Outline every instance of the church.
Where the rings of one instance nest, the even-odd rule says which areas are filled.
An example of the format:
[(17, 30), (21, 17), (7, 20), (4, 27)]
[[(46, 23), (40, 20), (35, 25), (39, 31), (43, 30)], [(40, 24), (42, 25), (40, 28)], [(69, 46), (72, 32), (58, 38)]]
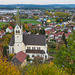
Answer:
[(14, 29), (14, 34), (11, 39), (9, 45), (9, 54), (13, 53), (17, 54), (18, 52), (22, 51), (28, 55), (31, 59), (34, 59), (34, 57), (39, 56), (39, 57), (43, 57), (44, 59), (48, 59), (47, 46), (46, 42), (46, 38), (45, 35), (40, 35), (30, 34), (30, 35), (23, 33), (22, 28), (23, 30), (21, 23), (20, 17), (19, 14), (19, 10), (17, 11), (16, 20), (16, 24), (14, 25), (16, 25)]

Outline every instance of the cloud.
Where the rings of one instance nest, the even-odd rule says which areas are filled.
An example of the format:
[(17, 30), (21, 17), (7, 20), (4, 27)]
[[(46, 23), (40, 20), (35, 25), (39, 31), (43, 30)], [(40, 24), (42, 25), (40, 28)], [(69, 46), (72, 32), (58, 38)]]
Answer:
[(0, 0), (0, 4), (75, 4), (75, 0)]

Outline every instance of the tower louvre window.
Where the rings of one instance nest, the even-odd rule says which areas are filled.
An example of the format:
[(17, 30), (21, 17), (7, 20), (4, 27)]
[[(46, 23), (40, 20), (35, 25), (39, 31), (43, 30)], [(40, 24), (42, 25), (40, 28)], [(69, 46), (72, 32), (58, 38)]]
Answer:
[(18, 32), (19, 33), (20, 33), (19, 29)]
[(18, 33), (17, 29), (16, 32), (17, 33)]

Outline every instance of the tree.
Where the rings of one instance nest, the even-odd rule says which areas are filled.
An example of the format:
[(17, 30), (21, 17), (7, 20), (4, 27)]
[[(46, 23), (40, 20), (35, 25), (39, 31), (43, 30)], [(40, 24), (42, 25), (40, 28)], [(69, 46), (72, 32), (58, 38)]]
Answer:
[(52, 16), (53, 16), (52, 13), (51, 13), (47, 11), (45, 11), (45, 15)]
[[(0, 57), (0, 75), (21, 75), (21, 73), (19, 69), (18, 70), (17, 66), (12, 65), (12, 63), (11, 62), (7, 62), (7, 60), (4, 56), (4, 59), (1, 55)], [(1, 54), (1, 51), (0, 53)]]
[(9, 47), (5, 46), (4, 47), (3, 51), (2, 54), (3, 52), (3, 57), (7, 56), (6, 57), (8, 56), (7, 49)]
[(11, 22), (8, 24), (14, 28), (15, 26), (15, 22)]
[(36, 20), (39, 19), (39, 16), (34, 16), (35, 21)]
[(29, 30), (29, 28), (27, 24), (28, 23), (25, 23), (23, 28), (25, 28), (22, 30)]
[(3, 42), (5, 46), (9, 46), (8, 45), (12, 36), (11, 34), (5, 34), (3, 37)]
[(74, 14), (72, 21), (75, 21), (75, 16)]
[(71, 34), (67, 40), (68, 42), (68, 44), (67, 49), (65, 44), (60, 47), (60, 48), (56, 53), (54, 61), (58, 66), (63, 67), (64, 67), (65, 70), (71, 75), (75, 74), (75, 62), (74, 64), (75, 60), (75, 32), (74, 30), (73, 34)]
[(55, 65), (54, 65), (51, 61), (50, 64), (39, 65), (37, 66), (30, 65), (29, 69), (28, 66), (27, 68), (26, 66), (27, 70), (25, 74), (26, 75), (70, 75), (64, 71), (61, 69), (60, 69)]
[(65, 37), (65, 34), (63, 34), (62, 37), (62, 39), (66, 45), (67, 48), (67, 41)]
[(45, 35), (45, 30), (43, 29), (42, 28), (39, 32), (39, 34), (44, 35)]

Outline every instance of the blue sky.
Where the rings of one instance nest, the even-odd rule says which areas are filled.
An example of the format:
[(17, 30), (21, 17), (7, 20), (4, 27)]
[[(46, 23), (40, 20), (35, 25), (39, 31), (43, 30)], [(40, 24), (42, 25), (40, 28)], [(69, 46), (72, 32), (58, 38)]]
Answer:
[(75, 0), (0, 0), (0, 4), (75, 4)]

